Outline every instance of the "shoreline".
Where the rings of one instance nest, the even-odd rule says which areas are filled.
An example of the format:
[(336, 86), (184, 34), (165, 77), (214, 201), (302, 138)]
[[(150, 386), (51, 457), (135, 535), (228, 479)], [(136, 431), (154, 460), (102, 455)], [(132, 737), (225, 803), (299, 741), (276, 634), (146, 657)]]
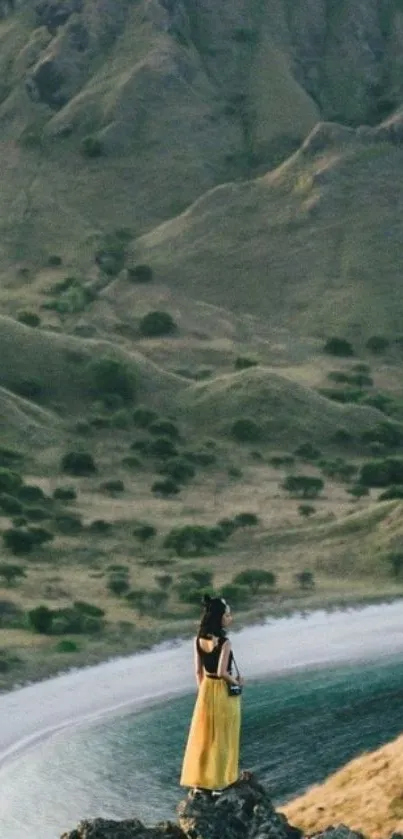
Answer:
[[(188, 638), (168, 640), (148, 650), (62, 673), (55, 677), (0, 695), (0, 773), (21, 754), (41, 741), (66, 728), (92, 724), (122, 713), (133, 713), (196, 690), (193, 676), (192, 641)], [(309, 613), (267, 619), (230, 633), (246, 682), (279, 677), (292, 672), (352, 664), (359, 661), (375, 661), (403, 653), (402, 607), (399, 600), (387, 604), (352, 607), (332, 611), (318, 610)]]

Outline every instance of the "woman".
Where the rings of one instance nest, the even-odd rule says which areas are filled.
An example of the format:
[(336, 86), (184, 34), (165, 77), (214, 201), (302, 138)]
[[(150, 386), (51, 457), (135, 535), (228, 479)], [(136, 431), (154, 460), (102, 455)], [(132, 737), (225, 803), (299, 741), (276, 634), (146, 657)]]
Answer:
[(224, 788), (236, 782), (239, 777), (239, 751), (241, 708), (240, 696), (229, 696), (228, 685), (242, 685), (243, 681), (239, 675), (235, 677), (232, 672), (234, 661), (230, 642), (226, 635), (226, 629), (232, 621), (231, 612), (225, 600), (217, 597), (211, 598), (207, 594), (203, 599), (204, 611), (194, 646), (196, 681), (199, 688), (185, 752), (180, 782), (181, 786), (191, 787), (196, 791), (208, 790), (217, 794)]

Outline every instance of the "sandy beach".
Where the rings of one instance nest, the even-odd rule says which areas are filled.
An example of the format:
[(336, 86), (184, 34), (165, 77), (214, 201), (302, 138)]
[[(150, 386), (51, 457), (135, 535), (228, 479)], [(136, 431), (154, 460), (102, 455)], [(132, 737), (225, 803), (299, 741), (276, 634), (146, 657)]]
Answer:
[[(87, 723), (105, 716), (137, 710), (168, 698), (194, 690), (191, 640), (161, 645), (153, 650), (67, 673), (52, 679), (13, 691), (0, 697), (0, 767), (40, 740), (63, 728)], [(380, 659), (403, 652), (403, 603), (398, 601), (391, 604), (377, 605), (328, 613), (323, 611), (273, 620), (230, 633), (238, 660), (246, 680), (265, 678), (298, 669)]]

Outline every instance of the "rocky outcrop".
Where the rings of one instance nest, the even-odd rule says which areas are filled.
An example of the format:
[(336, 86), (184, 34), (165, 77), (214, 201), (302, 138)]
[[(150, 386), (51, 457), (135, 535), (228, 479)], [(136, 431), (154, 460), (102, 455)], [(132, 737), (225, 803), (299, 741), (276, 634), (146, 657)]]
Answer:
[[(290, 825), (284, 815), (276, 812), (265, 789), (252, 776), (234, 785), (217, 798), (201, 793), (195, 795), (189, 794), (187, 798), (180, 803), (178, 809), (178, 824), (170, 822), (160, 823), (154, 828), (147, 828), (138, 820), (115, 821), (100, 819), (82, 822), (76, 829), (63, 835), (62, 839), (302, 839), (302, 832), (297, 828)], [(348, 827), (341, 825), (329, 829), (317, 835), (315, 839), (363, 839), (361, 834), (351, 831)]]

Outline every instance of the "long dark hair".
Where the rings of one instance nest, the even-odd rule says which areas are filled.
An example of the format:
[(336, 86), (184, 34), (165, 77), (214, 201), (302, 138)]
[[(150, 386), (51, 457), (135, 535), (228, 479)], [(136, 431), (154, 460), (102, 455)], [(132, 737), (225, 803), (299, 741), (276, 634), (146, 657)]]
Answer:
[(198, 637), (204, 637), (212, 635), (218, 637), (226, 637), (225, 630), (222, 625), (222, 619), (227, 607), (226, 601), (218, 597), (211, 598), (207, 593), (203, 598), (202, 602), (204, 606), (204, 610), (199, 627), (198, 633)]

